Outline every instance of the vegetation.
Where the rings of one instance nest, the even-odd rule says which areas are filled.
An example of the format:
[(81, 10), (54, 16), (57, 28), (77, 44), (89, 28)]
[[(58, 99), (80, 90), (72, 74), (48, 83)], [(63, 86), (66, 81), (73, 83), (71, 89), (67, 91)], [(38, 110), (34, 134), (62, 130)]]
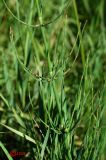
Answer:
[[(105, 160), (106, 156), (105, 152), (106, 148), (106, 124), (105, 119), (106, 113), (105, 109), (106, 105), (106, 29), (105, 8), (106, 4), (105, 0), (94, 0), (83, 0), (79, 1), (75, 0), (50, 0), (52, 1), (44, 0), (1, 0), (0, 5), (0, 87), (0, 158), (4, 160), (7, 159), (12, 160), (16, 158), (24, 160), (28, 159), (33, 160)], [(13, 151), (18, 154), (13, 156), (11, 153)], [(26, 154), (20, 155), (19, 152), (25, 152)]]

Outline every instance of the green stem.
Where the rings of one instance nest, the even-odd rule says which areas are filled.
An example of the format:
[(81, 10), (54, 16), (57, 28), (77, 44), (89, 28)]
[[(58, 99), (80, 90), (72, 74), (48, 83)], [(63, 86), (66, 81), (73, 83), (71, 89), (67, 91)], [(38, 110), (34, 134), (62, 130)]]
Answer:
[(81, 43), (81, 55), (82, 59), (83, 69), (85, 66), (85, 55), (84, 51), (85, 53), (84, 49), (82, 37), (80, 25), (79, 19), (77, 6), (76, 1), (77, 0), (73, 0), (73, 2), (75, 13), (76, 18), (77, 22), (77, 26), (79, 34), (80, 41)]
[(38, 13), (40, 23), (41, 27), (42, 36), (43, 36), (44, 43), (46, 50), (46, 54), (48, 50), (48, 48), (46, 38), (44, 29), (43, 25), (43, 21), (42, 10), (40, 8), (39, 4), (39, 0), (36, 0), (36, 2)]
[[(25, 61), (24, 62), (25, 66), (26, 66), (28, 58), (28, 52), (30, 44), (30, 34), (28, 29), (26, 36), (25, 49)], [(33, 12), (32, 8), (34, 3), (33, 0), (31, 1), (30, 12), (30, 13), (28, 21), (29, 26), (30, 25), (32, 20)]]

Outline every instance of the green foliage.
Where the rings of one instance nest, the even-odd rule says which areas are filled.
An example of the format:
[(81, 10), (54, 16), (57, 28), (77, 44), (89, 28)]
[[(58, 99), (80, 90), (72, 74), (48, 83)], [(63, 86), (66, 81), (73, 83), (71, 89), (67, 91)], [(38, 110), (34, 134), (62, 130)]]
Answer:
[(59, 160), (63, 159), (70, 160), (105, 160), (106, 156), (105, 152), (106, 148), (106, 125), (105, 121), (106, 109), (106, 85), (105, 81), (106, 77), (106, 52), (105, 7), (105, 0), (97, 0), (93, 1), (89, 0), (76, 1), (54, 0), (50, 1), (46, 0), (7, 0), (9, 1), (1, 0), (0, 4), (0, 58), (0, 136), (1, 140), (0, 145), (2, 151), (8, 159), (12, 159), (9, 154), (12, 151), (24, 152), (28, 153), (20, 159), (49, 160)]

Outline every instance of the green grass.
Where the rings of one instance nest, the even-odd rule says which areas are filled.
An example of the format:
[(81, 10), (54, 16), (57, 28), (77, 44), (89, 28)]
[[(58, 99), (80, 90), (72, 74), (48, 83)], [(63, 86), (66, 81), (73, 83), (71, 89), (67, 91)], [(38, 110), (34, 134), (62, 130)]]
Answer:
[(68, 160), (106, 160), (106, 123), (105, 121), (106, 111), (106, 52), (105, 7), (106, 5), (104, 0), (98, 1), (85, 0), (79, 1), (74, 0), (70, 1), (60, 0), (56, 1), (38, 0), (25, 0), (21, 1), (15, 0), (10, 0), (6, 1), (2, 0), (0, 2), (0, 87), (0, 136), (1, 140), (0, 145), (0, 159), (12, 159), (9, 154), (11, 151), (22, 152), (26, 152), (26, 155), (18, 157), (23, 160), (25, 159), (36, 160), (59, 160), (63, 159)]

